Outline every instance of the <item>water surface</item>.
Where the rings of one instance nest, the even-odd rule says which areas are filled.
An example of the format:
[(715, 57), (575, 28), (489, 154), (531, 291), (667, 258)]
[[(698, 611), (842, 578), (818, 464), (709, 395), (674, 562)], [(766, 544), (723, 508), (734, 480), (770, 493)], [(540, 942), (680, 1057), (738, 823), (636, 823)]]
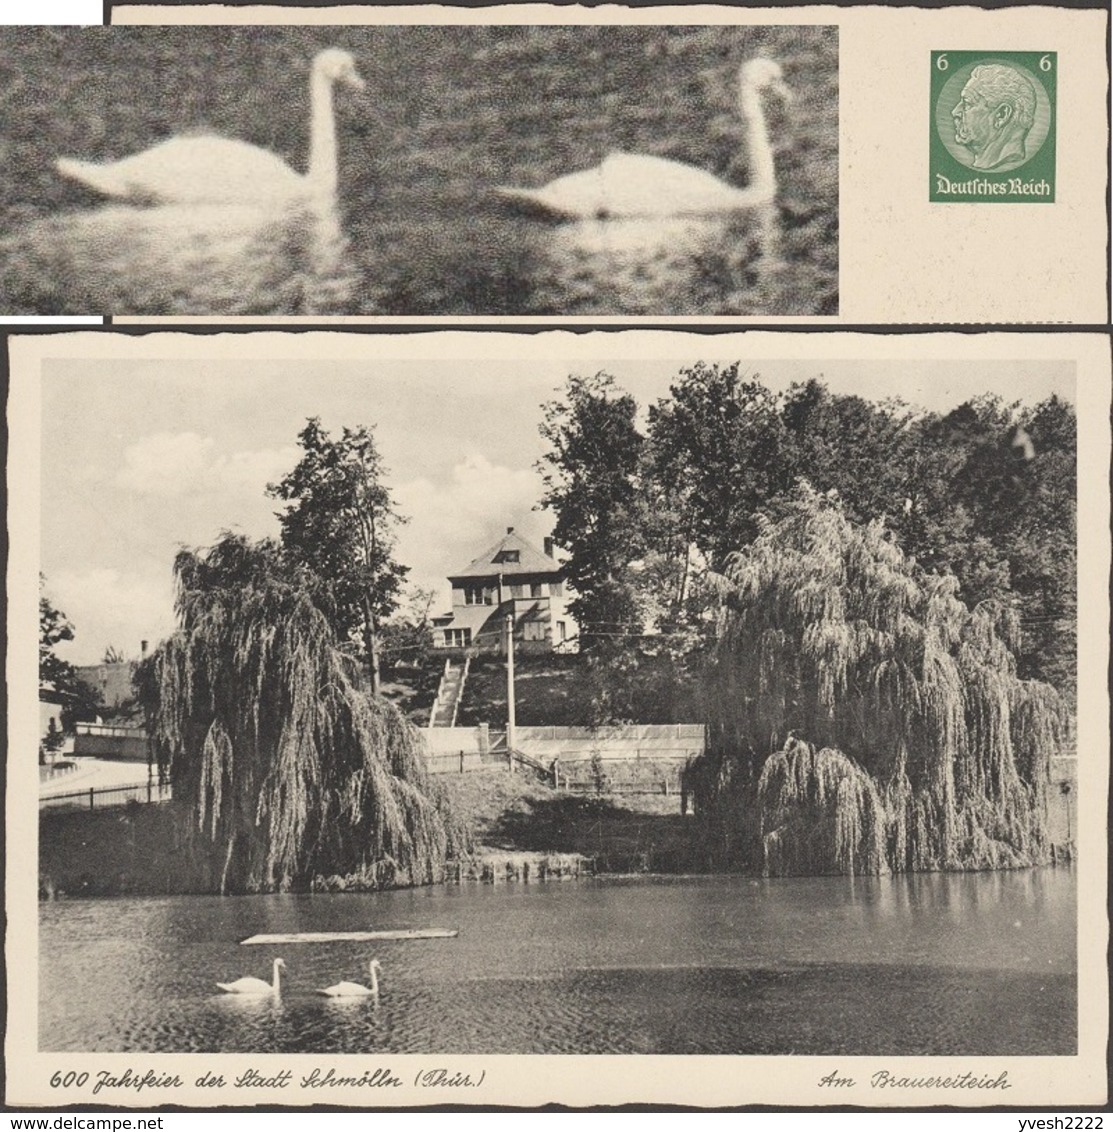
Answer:
[[(1076, 1047), (1075, 883), (1069, 870), (1030, 871), (857, 880), (822, 878), (758, 881), (742, 878), (623, 879), (415, 890), (368, 895), (213, 897), (64, 901), (41, 905), (40, 1046), (43, 1050), (305, 1052), (870, 1054), (967, 1055), (1072, 1054)], [(337, 931), (418, 926), (458, 927), (457, 939), (244, 947), (238, 941), (258, 932)], [(267, 978), (274, 955), (285, 957), (289, 974), (281, 1001), (251, 1001), (221, 994), (214, 984), (248, 974)], [(334, 1002), (312, 991), (341, 980), (367, 981), (367, 962), (376, 955), (384, 967), (379, 1001)]]

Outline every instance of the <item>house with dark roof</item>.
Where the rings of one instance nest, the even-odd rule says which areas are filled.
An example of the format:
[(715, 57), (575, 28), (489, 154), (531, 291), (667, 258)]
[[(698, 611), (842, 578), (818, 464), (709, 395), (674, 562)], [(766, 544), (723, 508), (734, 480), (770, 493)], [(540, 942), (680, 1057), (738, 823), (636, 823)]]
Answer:
[(452, 592), (452, 612), (433, 618), (434, 646), (439, 649), (469, 649), (481, 652), (504, 651), (507, 617), (511, 618), (515, 648), (532, 653), (571, 650), (577, 631), (567, 611), (564, 571), (553, 555), (552, 540), (547, 538), (542, 552), (508, 526), (506, 535), (458, 572), (449, 576)]

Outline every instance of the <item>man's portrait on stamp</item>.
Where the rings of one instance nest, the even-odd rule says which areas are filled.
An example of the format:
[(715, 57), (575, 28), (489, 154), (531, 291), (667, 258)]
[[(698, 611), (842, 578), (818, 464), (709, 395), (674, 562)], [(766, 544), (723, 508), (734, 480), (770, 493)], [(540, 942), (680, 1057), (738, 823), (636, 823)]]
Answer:
[(932, 200), (1053, 201), (1055, 181), (1055, 85), (1057, 53), (982, 53), (946, 51), (932, 53), (932, 133), (930, 138)]

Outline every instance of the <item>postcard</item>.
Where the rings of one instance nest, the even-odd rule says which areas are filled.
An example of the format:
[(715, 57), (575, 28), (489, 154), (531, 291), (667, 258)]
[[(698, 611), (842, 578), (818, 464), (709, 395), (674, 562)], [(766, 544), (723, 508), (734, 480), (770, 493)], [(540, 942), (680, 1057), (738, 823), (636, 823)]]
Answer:
[(0, 252), (0, 308), (12, 315), (102, 314), (120, 318), (426, 322), (485, 325), (506, 317), (522, 323), (881, 325), (1105, 324), (1107, 317), (1106, 14), (1103, 9), (862, 6), (623, 8), (516, 5), (501, 7), (114, 7), (112, 28), (3, 28), (0, 49), (21, 81), (12, 88)]
[(11, 337), (6, 861), (7, 1103), (21, 1106), (482, 1105), (1066, 1106), (1106, 1103), (1110, 356), (1104, 333), (883, 334), (544, 332), (73, 333)]

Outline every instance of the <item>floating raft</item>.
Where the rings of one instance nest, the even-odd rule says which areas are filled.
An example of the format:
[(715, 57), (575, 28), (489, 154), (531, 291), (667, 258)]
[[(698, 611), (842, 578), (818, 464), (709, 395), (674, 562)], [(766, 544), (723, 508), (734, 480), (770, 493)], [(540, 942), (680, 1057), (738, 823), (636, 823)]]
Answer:
[(257, 934), (241, 941), (241, 945), (268, 944), (288, 944), (342, 942), (361, 942), (385, 940), (402, 940), (444, 938), (452, 938), (458, 935), (458, 929), (432, 928), (342, 932), (313, 932), (266, 934)]

